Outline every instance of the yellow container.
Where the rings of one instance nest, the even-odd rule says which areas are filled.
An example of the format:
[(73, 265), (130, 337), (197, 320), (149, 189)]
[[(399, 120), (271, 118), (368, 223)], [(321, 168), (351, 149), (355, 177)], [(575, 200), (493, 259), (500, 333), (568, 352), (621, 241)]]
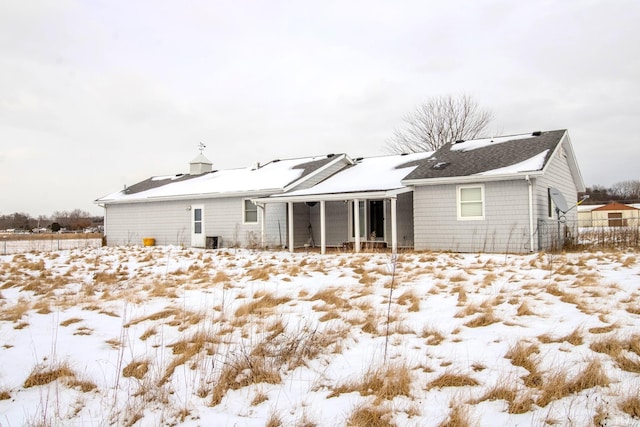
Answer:
[(155, 238), (143, 238), (143, 245), (146, 246), (154, 246), (155, 244)]

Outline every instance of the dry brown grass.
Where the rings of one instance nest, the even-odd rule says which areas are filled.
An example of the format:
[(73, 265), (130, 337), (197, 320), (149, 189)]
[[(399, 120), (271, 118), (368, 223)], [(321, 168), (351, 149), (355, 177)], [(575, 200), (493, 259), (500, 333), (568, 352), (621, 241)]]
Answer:
[(502, 320), (495, 316), (492, 310), (488, 309), (483, 313), (477, 316), (463, 325), (471, 328), (488, 326), (492, 324), (500, 322)]
[(29, 301), (21, 297), (15, 304), (8, 307), (2, 307), (2, 311), (0, 311), (0, 321), (19, 322), (26, 313), (31, 309), (31, 305)]
[(124, 377), (133, 377), (140, 380), (146, 375), (149, 369), (150, 362), (147, 360), (137, 361), (133, 360), (135, 361), (130, 362), (127, 366), (123, 368), (123, 373), (122, 371)]
[(531, 316), (536, 314), (531, 310), (527, 301), (523, 301), (520, 305), (517, 310), (517, 316)]
[(636, 373), (640, 374), (640, 358), (636, 357), (633, 358), (623, 354), (619, 354), (615, 359), (617, 366), (621, 369), (628, 372)]
[(613, 358), (617, 358), (621, 353), (621, 352), (627, 348), (626, 342), (614, 336), (610, 336), (591, 343), (589, 347), (592, 350), (599, 353), (607, 354)]
[(389, 408), (378, 406), (361, 404), (355, 407), (346, 421), (346, 425), (350, 427), (394, 427), (395, 425), (390, 422), (391, 412)]
[(265, 427), (281, 427), (283, 424), (281, 419), (280, 416), (273, 412), (271, 412), (268, 417), (266, 422)]
[(538, 340), (542, 343), (546, 344), (551, 343), (559, 343), (566, 342), (575, 346), (582, 345), (584, 342), (583, 333), (581, 328), (577, 328), (565, 337), (559, 337), (555, 338), (547, 334), (542, 335), (538, 336)]
[(572, 380), (568, 380), (565, 370), (559, 370), (546, 378), (542, 387), (542, 395), (536, 400), (536, 404), (541, 407), (545, 407), (551, 402), (580, 391), (598, 386), (605, 387), (609, 385), (610, 381), (605, 372), (601, 364), (598, 360), (592, 360), (583, 371), (582, 371)]
[(408, 312), (420, 312), (420, 297), (416, 295), (413, 290), (408, 290), (398, 297), (397, 303), (401, 305), (409, 305)]
[(256, 406), (268, 400), (269, 399), (268, 395), (264, 392), (262, 391), (258, 391), (254, 396), (250, 404), (252, 406)]
[(435, 388), (456, 387), (478, 386), (480, 383), (471, 376), (464, 374), (460, 374), (452, 372), (445, 372), (427, 384), (426, 389), (427, 391)]
[(640, 418), (640, 390), (634, 395), (636, 396), (629, 397), (625, 399), (618, 404), (620, 410), (629, 415), (635, 419)]
[(234, 355), (230, 353), (221, 370), (218, 380), (213, 389), (210, 404), (212, 406), (218, 405), (229, 390), (236, 390), (254, 384), (262, 383), (277, 384), (281, 384), (281, 376), (276, 366), (266, 358), (249, 354), (243, 350)]
[(316, 301), (321, 300), (327, 304), (332, 305), (338, 308), (344, 308), (349, 306), (348, 300), (339, 294), (340, 290), (337, 288), (327, 288), (318, 292), (312, 296), (309, 300), (312, 301)]
[(439, 331), (433, 328), (425, 327), (422, 332), (422, 338), (426, 338), (426, 345), (438, 345), (445, 340), (445, 336)]
[(589, 333), (596, 334), (602, 334), (610, 332), (618, 328), (618, 326), (616, 325), (607, 325), (609, 326), (597, 327), (593, 327), (588, 330)]
[(0, 390), (0, 400), (6, 400), (11, 399), (11, 396), (9, 392), (5, 390)]
[(70, 325), (76, 323), (83, 321), (83, 319), (79, 318), (71, 318), (61, 322), (60, 325), (61, 326), (65, 327)]
[[(174, 372), (177, 367), (185, 364), (202, 351), (209, 343), (213, 343), (215, 340), (213, 336), (203, 331), (198, 331), (191, 336), (171, 344), (168, 347), (172, 348), (173, 354), (177, 356), (168, 365), (162, 378), (159, 380), (158, 385), (161, 385), (167, 382)], [(209, 354), (213, 351), (209, 350)]]
[(49, 367), (42, 365), (37, 365), (31, 372), (23, 385), (24, 388), (46, 385), (60, 378), (67, 377), (75, 378), (76, 374), (71, 368), (68, 362), (61, 362)]
[(237, 308), (234, 314), (236, 317), (240, 317), (252, 314), (263, 315), (271, 312), (276, 307), (281, 304), (284, 304), (292, 300), (288, 297), (276, 297), (270, 294), (267, 294), (258, 299), (255, 299)]
[(157, 330), (155, 326), (150, 326), (150, 327), (146, 329), (140, 337), (140, 340), (144, 341), (150, 337), (157, 334)]
[(175, 308), (168, 308), (158, 312), (142, 317), (132, 320), (123, 326), (128, 327), (147, 321), (156, 321), (160, 319), (166, 318), (177, 315), (179, 312), (179, 310)]
[(469, 427), (473, 425), (473, 422), (470, 417), (469, 410), (468, 406), (463, 406), (459, 404), (455, 404), (452, 408), (447, 418), (440, 423), (437, 427)]
[(398, 396), (403, 396), (410, 397), (410, 392), (412, 380), (410, 369), (404, 364), (393, 364), (386, 366), (381, 366), (369, 369), (364, 375), (363, 378), (349, 381), (341, 385), (336, 386), (327, 397), (329, 398), (338, 396), (343, 393), (358, 392), (363, 396), (375, 396), (375, 401), (378, 405), (382, 400), (391, 400)]

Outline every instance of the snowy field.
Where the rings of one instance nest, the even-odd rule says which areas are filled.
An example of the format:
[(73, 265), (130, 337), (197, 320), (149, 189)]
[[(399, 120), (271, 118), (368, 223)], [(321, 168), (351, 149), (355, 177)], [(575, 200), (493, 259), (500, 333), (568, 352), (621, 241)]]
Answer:
[(0, 256), (0, 426), (344, 426), (640, 426), (640, 262), (635, 252), (512, 255), (429, 253), (385, 254), (316, 254), (238, 250), (201, 251), (171, 247), (101, 247)]

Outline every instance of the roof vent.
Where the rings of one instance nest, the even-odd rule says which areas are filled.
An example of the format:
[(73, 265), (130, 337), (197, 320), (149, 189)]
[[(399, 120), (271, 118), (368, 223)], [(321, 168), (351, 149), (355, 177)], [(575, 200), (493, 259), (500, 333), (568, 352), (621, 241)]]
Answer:
[(358, 162), (362, 161), (364, 158), (362, 157), (358, 157), (354, 159), (356, 160), (354, 161)]
[(335, 156), (335, 154), (333, 153), (331, 153), (327, 155), (327, 158), (331, 158)]
[(446, 162), (439, 162), (432, 166), (432, 169), (438, 170), (442, 170), (449, 166), (450, 163)]
[(542, 132), (540, 131), (534, 131), (532, 134), (532, 136), (541, 136)]
[(465, 142), (465, 140), (461, 139), (460, 140), (456, 140), (455, 143), (456, 144)]
[(279, 159), (276, 159), (272, 160), (272, 163), (276, 163), (282, 161)]

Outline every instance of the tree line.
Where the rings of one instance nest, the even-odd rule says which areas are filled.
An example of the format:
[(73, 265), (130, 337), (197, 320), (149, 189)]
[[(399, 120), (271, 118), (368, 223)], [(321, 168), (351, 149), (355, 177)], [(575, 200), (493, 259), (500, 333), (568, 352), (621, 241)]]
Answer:
[(589, 198), (585, 203), (593, 204), (606, 203), (613, 201), (617, 201), (623, 203), (640, 203), (640, 180), (626, 180), (617, 183), (608, 188), (600, 185), (595, 185), (591, 187), (587, 187), (585, 192), (579, 194), (579, 198), (588, 194)]
[(12, 229), (20, 231), (46, 230), (55, 232), (64, 229), (72, 231), (80, 231), (89, 228), (99, 229), (103, 224), (103, 217), (93, 215), (88, 212), (79, 209), (75, 209), (71, 211), (55, 211), (51, 216), (41, 215), (34, 217), (26, 213), (15, 212), (17, 213), (0, 215), (0, 230), (5, 230)]

